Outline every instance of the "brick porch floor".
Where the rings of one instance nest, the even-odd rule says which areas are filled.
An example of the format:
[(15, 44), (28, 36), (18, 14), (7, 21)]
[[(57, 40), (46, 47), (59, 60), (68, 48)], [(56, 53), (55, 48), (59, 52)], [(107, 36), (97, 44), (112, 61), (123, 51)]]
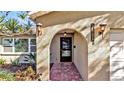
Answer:
[(55, 81), (82, 81), (83, 80), (80, 75), (74, 64), (71, 62), (62, 62), (60, 63), (54, 63), (52, 66), (50, 73), (50, 80)]

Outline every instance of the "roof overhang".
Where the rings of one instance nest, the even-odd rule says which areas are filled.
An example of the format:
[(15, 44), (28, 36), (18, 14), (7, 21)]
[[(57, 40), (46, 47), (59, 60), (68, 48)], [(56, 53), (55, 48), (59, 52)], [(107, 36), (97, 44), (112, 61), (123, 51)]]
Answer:
[(34, 12), (29, 12), (29, 15), (32, 20), (34, 20), (38, 17), (48, 14), (54, 11), (32, 11)]
[(109, 11), (36, 11), (34, 12), (30, 12), (29, 15), (32, 20), (36, 23), (42, 23), (43, 25), (43, 27), (47, 27), (52, 25), (61, 24), (74, 21), (84, 18), (87, 18), (97, 16), (103, 15), (107, 13), (109, 13)]
[(17, 36), (35, 36), (36, 35), (36, 31), (35, 33), (34, 31), (30, 29), (30, 30), (23, 32), (18, 33), (20, 32), (17, 33), (12, 33), (0, 32), (0, 36), (12, 37)]

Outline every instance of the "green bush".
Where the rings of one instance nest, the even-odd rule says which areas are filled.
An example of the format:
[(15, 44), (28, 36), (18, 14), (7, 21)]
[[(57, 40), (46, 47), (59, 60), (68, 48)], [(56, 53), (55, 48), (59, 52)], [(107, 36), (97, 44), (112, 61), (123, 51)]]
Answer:
[(25, 57), (26, 60), (24, 60), (30, 62), (28, 63), (36, 62), (36, 53), (31, 53), (27, 56), (29, 57)]
[(20, 65), (19, 60), (20, 59), (13, 60), (11, 59), (12, 66), (13, 65), (19, 66)]
[(1, 70), (0, 68), (0, 81), (14, 81), (15, 79), (14, 74), (9, 72), (5, 70)]
[(5, 64), (6, 62), (6, 60), (1, 58), (0, 59), (0, 64)]

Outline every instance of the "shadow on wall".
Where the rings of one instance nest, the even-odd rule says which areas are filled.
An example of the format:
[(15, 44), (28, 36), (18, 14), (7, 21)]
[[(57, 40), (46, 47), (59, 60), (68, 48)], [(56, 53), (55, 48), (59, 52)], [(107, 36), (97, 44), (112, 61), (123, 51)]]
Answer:
[(110, 80), (109, 77), (110, 77), (109, 74), (109, 56), (108, 58), (102, 61), (100, 61), (98, 60), (90, 64), (89, 73), (89, 81), (95, 81), (93, 80), (98, 81), (109, 81)]
[[(111, 67), (111, 73), (110, 74), (112, 78), (110, 79), (118, 81), (123, 80), (124, 80), (124, 76), (120, 75), (122, 76), (117, 76), (118, 73), (119, 75), (123, 73), (124, 73), (124, 69), (123, 62), (124, 59), (123, 56), (120, 55), (124, 55), (120, 53), (123, 53), (123, 42), (117, 41), (116, 40), (116, 44), (115, 42), (111, 47), (111, 65), (112, 69)], [(114, 51), (114, 49), (113, 51), (114, 47), (116, 47), (117, 51)]]
[[(88, 72), (89, 73), (88, 76), (89, 74), (88, 78), (89, 82), (90, 80), (93, 81), (108, 81), (110, 80), (110, 76), (109, 72), (110, 74), (109, 68), (110, 70), (109, 59), (109, 51), (108, 47), (109, 49), (109, 44), (108, 42), (109, 38), (108, 33), (110, 32), (106, 32), (104, 35), (103, 39), (98, 38), (95, 42), (95, 46), (91, 46), (89, 49), (89, 54), (93, 55), (88, 57), (90, 58), (89, 59), (91, 63), (89, 63)], [(95, 57), (93, 56), (96, 55)], [(93, 62), (91, 61), (94, 60)]]
[(117, 28), (121, 28), (122, 27), (123, 29), (124, 25), (124, 20), (123, 22), (124, 18), (124, 12), (116, 12), (112, 13), (112, 15), (110, 16), (110, 20), (112, 20), (110, 23), (111, 27)]

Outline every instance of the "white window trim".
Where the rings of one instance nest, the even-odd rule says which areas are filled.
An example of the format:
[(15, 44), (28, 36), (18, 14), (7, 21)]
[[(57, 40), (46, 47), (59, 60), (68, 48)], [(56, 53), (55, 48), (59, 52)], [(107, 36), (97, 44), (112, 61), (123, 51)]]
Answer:
[[(14, 38), (12, 38), (13, 40), (13, 46), (12, 47), (13, 49), (12, 54), (14, 52), (15, 46), (14, 42)], [(3, 51), (4, 53), (4, 50)], [(11, 53), (11, 52), (10, 51), (10, 53)]]
[(10, 54), (11, 53), (12, 55), (13, 51), (13, 42), (12, 45), (12, 52), (4, 52), (4, 47), (3, 43), (5, 39), (12, 39), (13, 41), (13, 38), (2, 38), (2, 41), (1, 46), (2, 44), (1, 54)]
[[(14, 41), (15, 43), (14, 39), (15, 39), (17, 38), (13, 38), (9, 37), (11, 38), (3, 38), (2, 41), (2, 46), (3, 46), (1, 50), (1, 54), (20, 54), (18, 55), (23, 54), (35, 53), (37, 52), (31, 52), (30, 46), (37, 46), (35, 45), (30, 45), (31, 38), (32, 39), (37, 39), (32, 37), (30, 38), (25, 38), (27, 37), (21, 38), (23, 37), (17, 37), (20, 39), (28, 39), (28, 52), (15, 52), (15, 45)], [(13, 39), (13, 40), (12, 52), (4, 52), (4, 48), (3, 43), (5, 39)]]
[[(30, 46), (29, 45), (30, 53), (34, 53), (36, 52), (31, 52), (31, 46), (35, 46), (36, 48), (36, 45), (33, 45), (29, 44)], [(30, 44), (31, 39), (37, 39), (35, 38), (30, 38), (29, 41)]]
[(28, 41), (28, 51), (31, 52), (30, 48), (30, 44), (31, 38), (29, 38)]
[[(35, 52), (31, 52), (31, 51), (30, 47), (33, 46), (37, 46), (35, 45), (28, 44), (31, 45), (29, 46), (30, 52), (28, 53), (37, 53)], [(37, 39), (32, 37), (28, 39), (30, 40), (29, 41), (31, 41), (31, 39), (35, 39), (35, 40)], [(29, 42), (29, 43), (30, 43), (31, 42)], [(37, 43), (36, 42), (36, 44), (37, 44)]]

